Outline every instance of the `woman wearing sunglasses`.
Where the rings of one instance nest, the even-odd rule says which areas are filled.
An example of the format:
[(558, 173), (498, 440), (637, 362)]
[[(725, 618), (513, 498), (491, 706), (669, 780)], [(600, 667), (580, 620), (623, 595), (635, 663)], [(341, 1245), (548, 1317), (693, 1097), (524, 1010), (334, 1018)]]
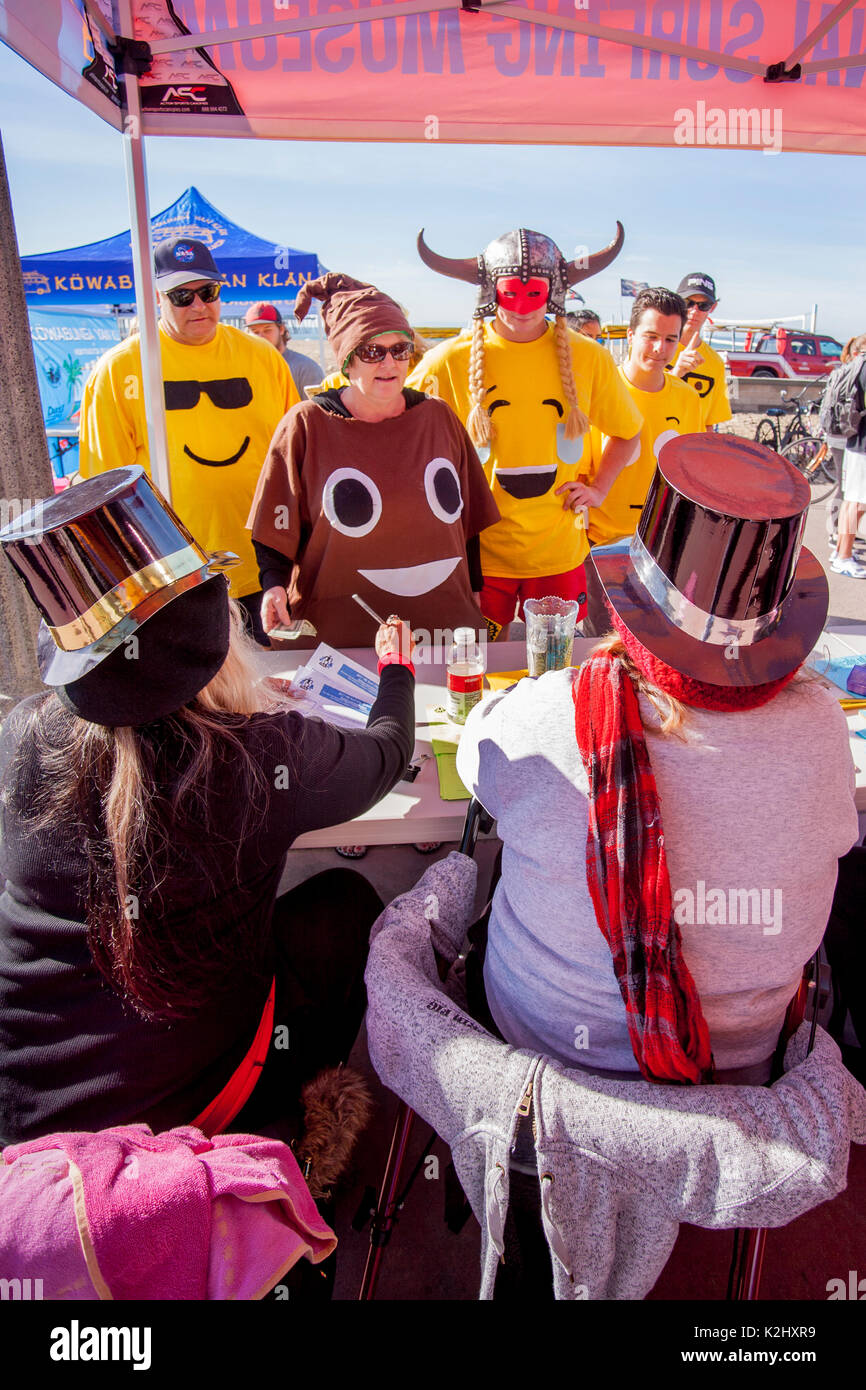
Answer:
[(336, 646), (369, 646), (372, 635), (370, 621), (350, 597), (357, 592), (375, 609), (399, 607), (413, 625), (431, 634), (463, 626), (487, 630), (476, 600), (482, 584), (478, 554), (478, 534), (499, 517), (478, 458), (461, 423), (446, 404), (404, 387), (413, 349), (414, 334), (400, 306), (373, 287), (336, 272), (305, 284), (294, 310), (299, 321), (306, 315), (312, 298), (320, 299), (325, 330), (348, 385), (326, 390), (290, 410), (278, 427), (257, 488), (250, 519), (263, 589), (262, 621), (265, 632), (297, 618), (307, 618), (317, 630), (317, 638)]

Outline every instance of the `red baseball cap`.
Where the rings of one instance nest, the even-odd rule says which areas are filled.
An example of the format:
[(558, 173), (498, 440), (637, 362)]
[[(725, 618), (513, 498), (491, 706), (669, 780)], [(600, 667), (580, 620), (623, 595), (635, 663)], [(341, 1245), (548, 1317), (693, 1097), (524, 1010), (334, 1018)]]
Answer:
[(264, 302), (257, 302), (248, 308), (245, 315), (245, 322), (248, 327), (263, 323), (283, 324), (283, 318), (275, 305)]

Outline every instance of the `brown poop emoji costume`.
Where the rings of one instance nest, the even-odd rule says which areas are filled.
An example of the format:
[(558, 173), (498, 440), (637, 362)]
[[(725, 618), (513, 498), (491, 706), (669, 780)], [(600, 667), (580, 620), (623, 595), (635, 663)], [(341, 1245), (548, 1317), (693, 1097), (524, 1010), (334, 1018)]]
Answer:
[[(307, 618), (317, 629), (317, 638), (338, 646), (368, 646), (373, 639), (372, 622), (350, 599), (355, 591), (384, 616), (395, 611), (430, 633), (464, 625), (483, 630), (486, 625), (475, 600), (467, 560), (466, 545), (499, 516), (480, 464), (461, 422), (445, 403), (404, 388), (405, 411), (375, 423), (354, 418), (342, 403), (340, 390), (326, 391), (290, 410), (277, 429), (257, 487), (250, 519), (264, 590), (279, 582), (287, 586), (292, 618)], [(412, 332), (399, 306), (374, 288), (338, 273), (330, 273), (304, 286), (295, 314), (302, 318), (312, 296), (322, 300), (325, 329), (342, 366), (358, 347), (380, 334)]]

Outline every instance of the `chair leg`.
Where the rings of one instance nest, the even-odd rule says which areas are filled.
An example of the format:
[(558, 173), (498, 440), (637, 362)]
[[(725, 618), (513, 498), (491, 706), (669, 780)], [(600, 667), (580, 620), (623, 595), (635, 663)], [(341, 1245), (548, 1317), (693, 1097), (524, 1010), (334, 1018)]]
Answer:
[(755, 1301), (758, 1297), (766, 1240), (766, 1229), (737, 1229), (734, 1233), (734, 1242), (727, 1294), (728, 1301)]
[(396, 1223), (400, 1202), (397, 1198), (400, 1176), (415, 1115), (414, 1111), (404, 1103), (400, 1101), (377, 1205), (371, 1221), (370, 1246), (358, 1296), (358, 1301), (373, 1301), (384, 1249), (388, 1242), (393, 1228)]

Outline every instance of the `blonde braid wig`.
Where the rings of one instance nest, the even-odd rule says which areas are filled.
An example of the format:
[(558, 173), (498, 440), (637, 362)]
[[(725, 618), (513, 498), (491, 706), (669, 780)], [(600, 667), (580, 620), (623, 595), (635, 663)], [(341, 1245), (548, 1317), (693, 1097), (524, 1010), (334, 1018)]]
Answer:
[(484, 320), (479, 317), (474, 320), (469, 362), (469, 389), (472, 406), (466, 424), (467, 431), (476, 448), (489, 447), (493, 439), (493, 425), (484, 404)]
[(568, 409), (565, 420), (564, 433), (566, 439), (576, 439), (587, 433), (590, 427), (590, 421), (579, 405), (575, 381), (569, 328), (563, 316), (557, 315), (555, 321), (554, 336), (562, 387)]

